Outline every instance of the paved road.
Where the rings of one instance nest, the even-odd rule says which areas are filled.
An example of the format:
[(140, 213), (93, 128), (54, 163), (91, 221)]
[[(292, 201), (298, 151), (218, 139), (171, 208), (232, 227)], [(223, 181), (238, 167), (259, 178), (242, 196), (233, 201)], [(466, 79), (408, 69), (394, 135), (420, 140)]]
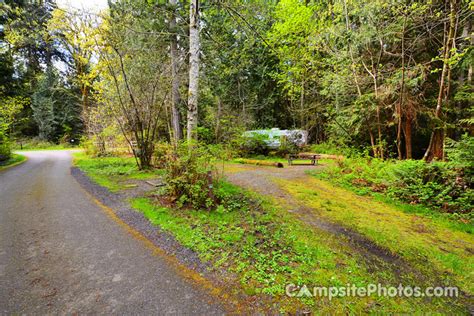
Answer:
[(223, 314), (223, 309), (201, 290), (181, 277), (164, 259), (154, 255), (141, 241), (135, 239), (103, 212), (80, 187), (70, 174), (70, 153), (65, 151), (39, 151), (25, 153), (29, 159), (26, 163), (0, 172), (0, 314), (73, 314), (107, 313), (122, 314), (176, 314), (180, 315), (201, 314)]

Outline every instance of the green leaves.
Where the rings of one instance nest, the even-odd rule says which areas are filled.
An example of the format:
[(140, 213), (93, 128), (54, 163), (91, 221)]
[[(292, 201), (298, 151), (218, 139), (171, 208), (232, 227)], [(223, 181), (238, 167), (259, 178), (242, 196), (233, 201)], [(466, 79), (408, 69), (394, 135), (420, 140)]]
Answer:
[(20, 112), (23, 108), (29, 104), (29, 99), (21, 97), (0, 97), (0, 162), (6, 160), (10, 157), (10, 145), (9, 132), (13, 123), (14, 123), (16, 117)]

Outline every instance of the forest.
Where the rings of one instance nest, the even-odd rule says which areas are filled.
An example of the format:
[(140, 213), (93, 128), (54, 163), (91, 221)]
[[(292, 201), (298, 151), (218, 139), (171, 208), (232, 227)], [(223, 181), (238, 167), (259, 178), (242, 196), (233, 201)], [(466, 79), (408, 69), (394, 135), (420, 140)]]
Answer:
[[(263, 211), (286, 191), (289, 210), (302, 203), (321, 212), (329, 222), (348, 227), (389, 252), (392, 264), (405, 259), (423, 274), (437, 277), (420, 280), (459, 285), (463, 294), (452, 306), (444, 300), (420, 304), (410, 301), (398, 309), (393, 301), (357, 302), (352, 312), (452, 312), (471, 308), (473, 251), (471, 247), (474, 199), (474, 99), (473, 70), (474, 54), (473, 3), (467, 0), (423, 1), (391, 0), (142, 0), (108, 0), (107, 9), (100, 10), (61, 6), (53, 0), (4, 0), (0, 4), (0, 165), (15, 161), (23, 150), (56, 149), (82, 149), (73, 162), (97, 183), (117, 192), (133, 185), (126, 181), (159, 177), (164, 184), (159, 198), (139, 197), (129, 202), (153, 222), (171, 233), (180, 243), (198, 253), (201, 259), (234, 272), (247, 295), (278, 296), (286, 291), (282, 285), (295, 272), (299, 283), (316, 280), (327, 285), (328, 279), (301, 271), (321, 263), (320, 254), (333, 259), (335, 246), (324, 237), (301, 237), (312, 235), (285, 211)], [(321, 166), (302, 172), (285, 165), (282, 172), (272, 166), (286, 164), (286, 158), (303, 154), (317, 154)], [(303, 147), (282, 136), (278, 148), (269, 148), (267, 132), (273, 129), (305, 131), (307, 138)], [(281, 311), (298, 312), (316, 306), (321, 312), (333, 311), (327, 301), (316, 303), (302, 297), (296, 304), (288, 298), (279, 301)], [(388, 222), (377, 227), (371, 220), (372, 200), (345, 201), (347, 190), (355, 200), (365, 196), (383, 203)], [(277, 177), (278, 189), (262, 193), (259, 187), (274, 188), (266, 182), (237, 177), (241, 172), (260, 177), (253, 168), (260, 168), (267, 178)], [(323, 269), (335, 269), (339, 283), (371, 279), (373, 274), (337, 275), (336, 258)], [(420, 223), (414, 231), (393, 232), (389, 226), (403, 227), (404, 216)], [(236, 243), (249, 233), (253, 249), (238, 255)], [(337, 302), (335, 311), (348, 312), (348, 300)], [(253, 194), (270, 195), (270, 201), (262, 202)], [(225, 257), (218, 257), (215, 248), (227, 249)], [(347, 257), (342, 269), (354, 268)], [(360, 214), (357, 220), (348, 211), (352, 208)], [(296, 177), (311, 177), (303, 184)], [(428, 259), (434, 270), (421, 263)], [(282, 224), (277, 229), (267, 220)], [(431, 243), (423, 233), (434, 235)], [(329, 249), (317, 248), (327, 241)], [(340, 231), (328, 224), (331, 232)], [(251, 134), (245, 131), (267, 131)], [(453, 245), (463, 239), (462, 246)]]
[(2, 9), (2, 139), (28, 137), (54, 142), (64, 142), (84, 136), (101, 138), (110, 129), (123, 127), (125, 134), (139, 132), (132, 138), (145, 148), (157, 141), (181, 140), (186, 129), (186, 139), (197, 138), (206, 143), (223, 144), (243, 130), (261, 128), (299, 128), (309, 131), (311, 143), (328, 142), (370, 151), (371, 156), (381, 158), (444, 160), (448, 141), (458, 141), (472, 132), (472, 9), (467, 1), (392, 2), (388, 1), (288, 1), (202, 2), (197, 10), (195, 20), (190, 22), (188, 3), (113, 1), (108, 14), (99, 15), (85, 12), (60, 10), (51, 1), (6, 1)]

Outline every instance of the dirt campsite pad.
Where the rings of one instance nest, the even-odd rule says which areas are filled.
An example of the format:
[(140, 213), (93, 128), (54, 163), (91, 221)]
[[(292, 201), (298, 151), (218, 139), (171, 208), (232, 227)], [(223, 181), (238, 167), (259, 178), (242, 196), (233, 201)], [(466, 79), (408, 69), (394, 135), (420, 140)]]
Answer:
[(377, 201), (372, 197), (361, 196), (318, 179), (308, 173), (324, 166), (296, 166), (280, 169), (266, 167), (229, 164), (225, 171), (229, 181), (237, 185), (257, 192), (275, 201), (307, 225), (313, 226), (315, 233), (325, 232), (330, 234), (341, 244), (341, 248), (350, 249), (361, 258), (370, 269), (383, 271), (394, 274), (399, 281), (411, 279), (425, 285), (454, 284), (459, 287), (472, 310), (472, 300), (469, 296), (473, 291), (473, 278), (472, 273), (474, 262), (472, 251), (474, 247), (474, 239), (472, 235), (449, 227), (435, 219), (408, 213), (396, 206)]

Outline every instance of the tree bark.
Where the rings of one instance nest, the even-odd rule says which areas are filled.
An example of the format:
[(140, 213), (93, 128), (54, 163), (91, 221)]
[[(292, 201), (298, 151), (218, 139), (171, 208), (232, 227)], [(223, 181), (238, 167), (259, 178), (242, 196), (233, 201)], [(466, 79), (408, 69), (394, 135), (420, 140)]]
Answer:
[(199, 13), (198, 0), (191, 0), (190, 9), (190, 25), (189, 46), (190, 44), (189, 53), (189, 78), (188, 101), (187, 124), (187, 140), (190, 141), (196, 138), (196, 133), (198, 114), (198, 98), (199, 76), (199, 48), (200, 44), (199, 35)]
[(404, 123), (404, 129), (405, 145), (405, 149), (406, 159), (412, 159), (412, 121), (413, 121), (411, 117), (407, 116)]
[(402, 126), (402, 112), (404, 101), (405, 76), (405, 33), (407, 16), (405, 14), (403, 25), (401, 44), (401, 49), (402, 71), (400, 93), (400, 97), (397, 106), (397, 117), (398, 121), (397, 128), (397, 137), (396, 142), (398, 155), (398, 159), (401, 160), (402, 158), (401, 140)]
[[(351, 60), (351, 68), (353, 76), (354, 81), (356, 86), (359, 98), (362, 94), (356, 71), (356, 65), (355, 60), (353, 54), (351, 43), (349, 41), (348, 46), (349, 53)], [(344, 0), (344, 7), (346, 26), (346, 31), (349, 32), (350, 30), (348, 13), (347, 2), (348, 1)]]
[(179, 89), (180, 83), (178, 73), (178, 48), (177, 44), (176, 23), (176, 10), (177, 0), (170, 0), (170, 4), (172, 7), (172, 15), (170, 21), (170, 30), (172, 34), (170, 44), (171, 69), (172, 77), (172, 89), (171, 112), (171, 124), (173, 133), (172, 138), (175, 146), (183, 136), (181, 127), (180, 122), (180, 114), (179, 110), (180, 98)]
[(217, 109), (216, 122), (215, 135), (215, 139), (218, 144), (220, 141), (220, 126), (222, 111), (222, 104), (221, 99), (218, 95), (217, 100)]
[[(446, 81), (450, 81), (448, 77), (450, 73), (449, 67), (449, 60), (451, 56), (451, 49), (454, 45), (455, 41), (455, 33), (457, 17), (456, 7), (457, 9), (457, 0), (450, 0), (449, 29), (448, 34), (445, 38), (444, 44), (443, 61), (443, 66), (440, 79), (436, 110), (435, 111), (435, 117), (437, 121), (441, 120), (441, 115), (443, 103), (446, 101), (448, 96), (446, 95), (447, 89)], [(429, 161), (433, 160), (434, 158), (442, 160), (444, 157), (444, 144), (445, 132), (444, 128), (439, 126), (438, 122), (433, 129), (428, 147), (424, 155), (424, 160)]]
[(374, 92), (376, 104), (376, 112), (377, 130), (378, 136), (377, 141), (377, 145), (373, 145), (377, 147), (377, 149), (374, 153), (374, 156), (379, 158), (384, 159), (384, 148), (382, 139), (381, 120), (381, 116), (380, 105), (378, 84), (377, 77), (377, 66), (373, 64), (375, 63), (371, 57), (371, 66), (372, 70), (369, 69), (366, 64), (362, 61), (363, 66), (372, 78), (374, 86)]
[(304, 129), (306, 127), (304, 111), (305, 97), (305, 82), (304, 78), (303, 78), (301, 86), (300, 103), (300, 128)]

